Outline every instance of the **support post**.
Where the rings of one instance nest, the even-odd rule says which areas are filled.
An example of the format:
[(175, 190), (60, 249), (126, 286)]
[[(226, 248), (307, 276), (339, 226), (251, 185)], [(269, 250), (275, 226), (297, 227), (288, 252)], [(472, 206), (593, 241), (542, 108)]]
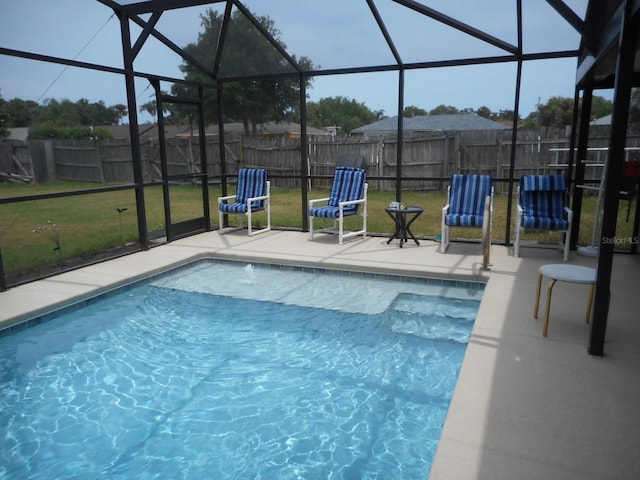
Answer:
[(517, 0), (518, 38), (518, 57), (516, 79), (516, 85), (514, 101), (514, 123), (512, 133), (509, 172), (507, 210), (505, 234), (505, 245), (510, 245), (511, 218), (513, 207), (513, 182), (515, 170), (515, 166), (517, 139), (517, 135), (519, 112), (519, 107), (523, 64), (522, 57), (522, 44), (523, 40), (522, 31), (522, 0)]
[(135, 80), (133, 64), (135, 53), (131, 46), (131, 37), (128, 17), (121, 12), (116, 11), (120, 22), (124, 64), (128, 114), (132, 157), (133, 174), (135, 186), (136, 208), (138, 227), (138, 236), (141, 250), (149, 250), (149, 241), (147, 229), (145, 201), (144, 198), (144, 180), (139, 131), (137, 108), (135, 89)]
[[(227, 175), (225, 142), (224, 121), (223, 96), (223, 89), (221, 85), (217, 91), (217, 95), (218, 127), (219, 149), (221, 183), (221, 196), (228, 196)], [(228, 219), (228, 215), (223, 215), (225, 224)], [(217, 225), (221, 231), (226, 225)], [(218, 209), (217, 204), (215, 209)]]
[(402, 202), (402, 170), (403, 158), (404, 124), (403, 120), (404, 110), (404, 95), (405, 71), (402, 67), (399, 70), (398, 106), (397, 138), (396, 167), (396, 201), (400, 203)]
[(620, 186), (622, 177), (629, 109), (633, 76), (638, 27), (638, 23), (631, 18), (632, 2), (627, 2), (619, 36), (619, 44), (614, 87), (614, 103), (609, 150), (607, 176), (604, 187), (604, 202), (602, 228), (599, 251), (594, 308), (588, 348), (590, 355), (604, 356), (604, 345), (609, 311), (611, 278), (615, 241)]
[(309, 230), (308, 209), (309, 172), (308, 146), (307, 131), (306, 94), (306, 84), (304, 75), (300, 74), (299, 80), (300, 102), (300, 124), (301, 128), (300, 157), (300, 176), (302, 200), (302, 228), (305, 232)]
[(197, 106), (198, 114), (199, 150), (202, 176), (202, 195), (203, 203), (204, 225), (205, 231), (210, 231), (211, 229), (210, 207), (209, 194), (209, 183), (208, 166), (206, 150), (206, 133), (204, 115), (204, 91), (201, 85), (198, 90), (199, 101)]
[[(575, 221), (572, 222), (570, 237), (570, 243), (572, 249), (577, 245), (581, 220), (581, 214), (583, 194), (583, 188), (576, 188), (583, 183), (584, 179), (585, 167), (584, 161), (587, 153), (589, 134), (589, 123), (592, 106), (593, 89), (585, 89), (582, 98), (582, 107), (579, 128), (578, 140), (575, 163), (576, 167), (575, 172), (575, 178), (572, 203), (573, 217)], [(574, 113), (578, 108), (578, 101), (579, 97), (576, 93), (574, 104)], [(595, 222), (600, 212), (596, 212)], [(574, 128), (576, 128), (576, 123), (574, 120)]]

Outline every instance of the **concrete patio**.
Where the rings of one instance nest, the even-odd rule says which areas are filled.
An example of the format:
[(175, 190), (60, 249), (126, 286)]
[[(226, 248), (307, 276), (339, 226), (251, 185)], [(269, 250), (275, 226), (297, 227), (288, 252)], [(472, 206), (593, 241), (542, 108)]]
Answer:
[[(322, 235), (312, 242), (301, 232), (273, 231), (250, 238), (243, 231), (220, 235), (217, 231), (198, 235), (145, 251), (14, 288), (0, 294), (0, 326), (5, 327), (82, 298), (86, 298), (204, 255), (260, 262), (306, 265), (487, 281), (487, 285), (429, 479), (595, 479), (640, 479), (640, 281), (640, 257), (617, 254), (614, 260), (610, 312), (604, 357), (591, 357), (586, 350), (590, 327), (584, 323), (589, 286), (557, 282), (554, 292), (548, 338), (542, 337), (543, 306), (539, 320), (533, 318), (538, 267), (548, 263), (562, 263), (561, 254), (556, 250), (522, 247), (521, 258), (514, 258), (508, 247), (492, 246), (490, 271), (483, 271), (479, 244), (453, 243), (445, 256), (439, 253), (437, 243), (424, 239), (419, 247), (411, 242), (402, 248), (379, 237), (352, 240), (338, 246), (335, 236)], [(596, 260), (571, 253), (570, 263), (595, 267)], [(547, 300), (545, 280), (541, 301)]]

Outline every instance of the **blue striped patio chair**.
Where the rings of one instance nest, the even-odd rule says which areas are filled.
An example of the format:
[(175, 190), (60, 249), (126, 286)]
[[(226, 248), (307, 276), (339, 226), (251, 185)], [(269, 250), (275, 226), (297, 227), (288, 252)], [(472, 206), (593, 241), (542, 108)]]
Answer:
[(565, 204), (566, 183), (564, 175), (526, 175), (521, 178), (518, 190), (518, 202), (516, 224), (516, 235), (514, 249), (515, 256), (518, 257), (522, 232), (526, 229), (553, 231), (560, 232), (560, 244), (564, 251), (564, 261), (568, 261), (569, 253), (569, 235), (573, 213)]
[[(338, 240), (341, 245), (345, 239), (360, 235), (366, 238), (367, 204), (367, 192), (366, 173), (364, 169), (349, 167), (337, 167), (335, 173), (331, 190), (329, 197), (317, 199), (309, 201), (309, 217), (310, 237), (312, 241), (315, 233), (338, 233)], [(362, 216), (362, 228), (356, 231), (344, 232), (344, 220), (346, 216)], [(334, 219), (333, 227), (318, 230), (314, 230), (314, 218)], [(326, 203), (326, 205), (317, 206), (321, 203)]]
[(451, 179), (451, 183), (448, 189), (448, 203), (442, 208), (441, 239), (440, 253), (445, 253), (450, 243), (450, 227), (482, 228), (483, 232), (482, 239), (484, 252), (490, 248), (494, 190), (492, 184), (491, 176), (487, 175), (461, 174), (454, 174)]
[[(247, 217), (249, 236), (265, 232), (271, 230), (270, 187), (266, 169), (239, 169), (236, 194), (218, 198), (219, 222), (219, 226), (221, 233), (223, 233), (224, 219), (224, 214), (236, 214), (240, 216), (240, 228), (243, 228), (243, 216)], [(253, 222), (252, 215), (261, 211), (266, 211), (267, 219), (267, 225), (261, 229), (253, 230)]]

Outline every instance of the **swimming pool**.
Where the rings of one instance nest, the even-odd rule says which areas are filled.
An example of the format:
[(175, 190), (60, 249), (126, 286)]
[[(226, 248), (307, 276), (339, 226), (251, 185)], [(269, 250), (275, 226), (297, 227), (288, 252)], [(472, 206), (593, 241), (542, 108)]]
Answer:
[(0, 338), (0, 425), (6, 425), (0, 439), (0, 476), (8, 478), (338, 478), (427, 478), (482, 293), (481, 285), (295, 269), (272, 268), (228, 262), (202, 262), (112, 295), (38, 325)]

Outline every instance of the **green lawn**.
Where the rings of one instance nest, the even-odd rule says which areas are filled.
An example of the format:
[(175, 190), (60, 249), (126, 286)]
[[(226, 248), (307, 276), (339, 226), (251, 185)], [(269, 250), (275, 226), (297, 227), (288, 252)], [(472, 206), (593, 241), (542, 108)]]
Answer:
[[(135, 196), (133, 190), (120, 191), (0, 205), (0, 245), (4, 268), (7, 275), (47, 265), (59, 268), (71, 259), (94, 257), (109, 249), (118, 248), (136, 250), (138, 233)], [(425, 210), (411, 228), (417, 236), (434, 238), (440, 234), (441, 211), (445, 198), (444, 192), (423, 192), (405, 191), (402, 200), (404, 204), (422, 206)], [(272, 227), (277, 228), (302, 228), (301, 194), (298, 190), (272, 189)], [(203, 216), (200, 186), (182, 185), (170, 187), (172, 221), (177, 222)], [(390, 235), (394, 224), (383, 209), (395, 198), (395, 191), (383, 192), (370, 190), (368, 196), (368, 233)], [(93, 188), (96, 184), (84, 184), (57, 182), (45, 185), (15, 184), (0, 184), (0, 198)], [(161, 187), (147, 187), (145, 193), (147, 227), (151, 238), (164, 236), (164, 213)], [(495, 199), (492, 239), (497, 243), (504, 243), (507, 213), (507, 195), (498, 195)], [(596, 197), (585, 197), (580, 238), (580, 244), (590, 244)], [(212, 228), (217, 228), (218, 220), (216, 200), (220, 193), (218, 188), (210, 188), (210, 206)], [(557, 242), (557, 234), (542, 232), (525, 233), (524, 240), (535, 240), (541, 242)], [(452, 229), (452, 238), (480, 239), (480, 229)], [(631, 225), (625, 222), (626, 207), (621, 205), (619, 230), (630, 237)], [(327, 196), (327, 190), (316, 190), (309, 193), (309, 199)], [(264, 223), (264, 214), (258, 214), (257, 222)], [(357, 219), (348, 218), (346, 228)]]

